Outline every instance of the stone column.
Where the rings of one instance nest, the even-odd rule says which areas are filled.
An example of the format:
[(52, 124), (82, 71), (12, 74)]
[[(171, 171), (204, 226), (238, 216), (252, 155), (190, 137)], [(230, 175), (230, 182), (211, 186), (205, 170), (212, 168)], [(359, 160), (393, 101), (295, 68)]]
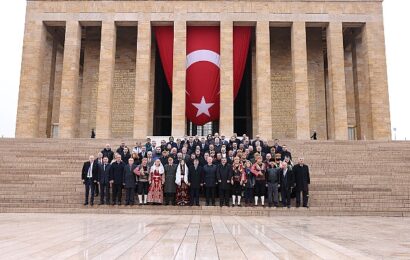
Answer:
[(259, 134), (264, 140), (272, 140), (272, 98), (270, 52), (270, 32), (269, 21), (258, 21), (256, 27), (256, 94), (255, 92), (256, 100), (256, 105), (257, 119), (252, 123), (256, 125), (257, 132), (253, 132), (254, 136)]
[(221, 60), (220, 69), (220, 115), (219, 132), (229, 137), (233, 134), (234, 128), (234, 110), (233, 87), (233, 21), (221, 21), (220, 26), (220, 62)]
[(39, 123), (39, 111), (41, 99), (42, 75), (44, 64), (44, 55), (46, 44), (46, 28), (42, 21), (27, 21), (25, 25), (24, 41), (23, 48), (21, 71), (18, 104), (15, 136), (18, 138), (34, 138), (38, 137)]
[(101, 46), (100, 53), (99, 74), (99, 78), (97, 90), (97, 104), (96, 127), (96, 138), (111, 138), (112, 107), (112, 91), (114, 78), (116, 43), (116, 24), (112, 21), (103, 21), (101, 29)]
[(186, 117), (185, 113), (186, 93), (186, 20), (176, 20), (174, 23), (174, 45), (173, 62), (173, 66), (172, 99), (172, 135), (177, 137), (183, 136), (186, 132)]
[(374, 140), (391, 140), (391, 127), (388, 88), (386, 59), (385, 52), (385, 42), (383, 21), (378, 21), (376, 22), (369, 22), (364, 26), (363, 39), (363, 45), (367, 54), (368, 72), (368, 78), (370, 94), (370, 106), (372, 122), (373, 136)]
[(296, 138), (300, 140), (305, 140), (310, 139), (310, 124), (309, 101), (309, 94), (307, 72), (307, 58), (306, 35), (306, 29), (305, 22), (293, 22), (292, 29), (291, 37), (292, 57), (292, 64), (294, 85), (295, 89), (296, 103)]
[(140, 139), (144, 138), (148, 135), (151, 135), (147, 120), (150, 114), (153, 114), (153, 111), (149, 111), (149, 103), (152, 102), (149, 95), (151, 86), (150, 82), (151, 74), (151, 26), (150, 21), (138, 21), (137, 47), (136, 68), (136, 82), (134, 116), (134, 124), (133, 137), (136, 139)]
[(327, 42), (328, 64), (328, 70), (329, 86), (331, 89), (331, 100), (332, 104), (331, 106), (333, 117), (332, 122), (334, 131), (333, 138), (336, 140), (347, 140), (348, 138), (347, 114), (346, 101), (346, 89), (344, 67), (344, 58), (343, 39), (342, 22), (330, 22), (327, 29)]
[(53, 102), (53, 92), (54, 84), (55, 68), (56, 54), (57, 44), (55, 40), (48, 34), (46, 42), (46, 47), (44, 55), (44, 67), (42, 75), (42, 85), (40, 106), (39, 113), (39, 128), (37, 137), (41, 138), (45, 138), (50, 137), (51, 123), (51, 114)]
[(72, 138), (76, 137), (76, 132), (78, 129), (78, 118), (79, 108), (78, 103), (79, 93), (79, 67), (80, 61), (81, 39), (81, 27), (78, 21), (67, 21), (66, 26), (64, 50), (63, 67), (62, 78), (60, 107), (59, 124), (59, 132), (58, 136), (61, 138)]

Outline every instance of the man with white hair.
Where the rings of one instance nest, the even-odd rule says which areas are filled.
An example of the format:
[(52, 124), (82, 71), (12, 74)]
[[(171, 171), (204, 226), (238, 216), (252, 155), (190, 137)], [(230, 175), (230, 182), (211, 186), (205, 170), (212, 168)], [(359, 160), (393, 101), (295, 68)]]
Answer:
[(296, 207), (300, 207), (301, 202), (300, 199), (300, 194), (302, 191), (303, 199), (303, 207), (308, 207), (308, 203), (309, 191), (308, 185), (310, 184), (310, 177), (309, 168), (304, 162), (304, 158), (300, 156), (298, 164), (296, 164), (293, 168), (294, 175), (296, 186), (295, 188), (296, 192)]
[(288, 166), (287, 162), (282, 162), (281, 167), (280, 165), (281, 169), (279, 171), (279, 176), (281, 192), (282, 202), (283, 207), (287, 207), (290, 208), (291, 206), (291, 189), (294, 184), (294, 176), (292, 171)]
[(82, 170), (82, 176), (81, 174), (82, 181), (85, 186), (85, 201), (84, 205), (88, 205), (89, 201), (89, 194), (91, 188), (91, 192), (90, 203), (92, 207), (94, 204), (94, 199), (95, 183), (97, 183), (97, 169), (96, 164), (94, 161), (94, 156), (90, 155), (88, 161), (84, 162)]

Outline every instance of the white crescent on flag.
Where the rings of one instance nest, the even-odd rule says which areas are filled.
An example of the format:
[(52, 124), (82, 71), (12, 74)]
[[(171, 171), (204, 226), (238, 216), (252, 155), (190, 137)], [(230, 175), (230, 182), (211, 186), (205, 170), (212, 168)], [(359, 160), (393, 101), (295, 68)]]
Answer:
[(220, 55), (217, 53), (213, 51), (209, 50), (197, 50), (188, 54), (186, 58), (186, 69), (187, 69), (193, 64), (197, 62), (203, 61), (207, 61), (212, 63), (216, 65), (219, 69), (220, 67)]

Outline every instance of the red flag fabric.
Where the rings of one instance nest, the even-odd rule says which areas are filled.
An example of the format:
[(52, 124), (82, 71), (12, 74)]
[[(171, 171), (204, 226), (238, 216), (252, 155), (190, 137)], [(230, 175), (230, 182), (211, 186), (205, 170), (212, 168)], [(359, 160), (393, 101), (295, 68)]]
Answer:
[(219, 120), (220, 102), (220, 51), (220, 30), (219, 26), (187, 26), (187, 42), (186, 51), (187, 55), (186, 72), (186, 115), (188, 120), (197, 125), (203, 125), (210, 121)]
[[(217, 26), (187, 26), (186, 65), (186, 118), (196, 125), (203, 125), (212, 121), (218, 120), (220, 115), (220, 28)], [(238, 93), (242, 79), (246, 62), (250, 41), (251, 27), (235, 26), (233, 30), (233, 71), (234, 81), (233, 92), (235, 100)], [(173, 26), (160, 26), (155, 28), (155, 34), (161, 60), (168, 85), (172, 92), (173, 54)]]
[(156, 40), (158, 48), (166, 79), (169, 87), (172, 93), (172, 87), (173, 65), (173, 57), (174, 33), (173, 26), (158, 26), (154, 28)]
[(234, 90), (234, 101), (236, 98), (241, 84), (247, 59), (251, 33), (251, 27), (247, 26), (235, 26), (233, 30), (233, 68)]

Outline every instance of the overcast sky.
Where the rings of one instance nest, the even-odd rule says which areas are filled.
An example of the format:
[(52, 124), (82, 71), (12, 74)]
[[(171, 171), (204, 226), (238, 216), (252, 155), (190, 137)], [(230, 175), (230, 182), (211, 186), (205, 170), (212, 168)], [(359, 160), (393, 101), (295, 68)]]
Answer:
[[(392, 128), (397, 128), (397, 139), (410, 139), (410, 116), (406, 113), (410, 113), (410, 18), (409, 20), (410, 1), (406, 0), (384, 0), (384, 14), (388, 70), (390, 101)], [(0, 136), (9, 137), (14, 137), (19, 83), (24, 26), (25, 14), (25, 0), (0, 1), (0, 30), (2, 35), (0, 45), (0, 73), (1, 71), (0, 84), (1, 93), (0, 96)]]

